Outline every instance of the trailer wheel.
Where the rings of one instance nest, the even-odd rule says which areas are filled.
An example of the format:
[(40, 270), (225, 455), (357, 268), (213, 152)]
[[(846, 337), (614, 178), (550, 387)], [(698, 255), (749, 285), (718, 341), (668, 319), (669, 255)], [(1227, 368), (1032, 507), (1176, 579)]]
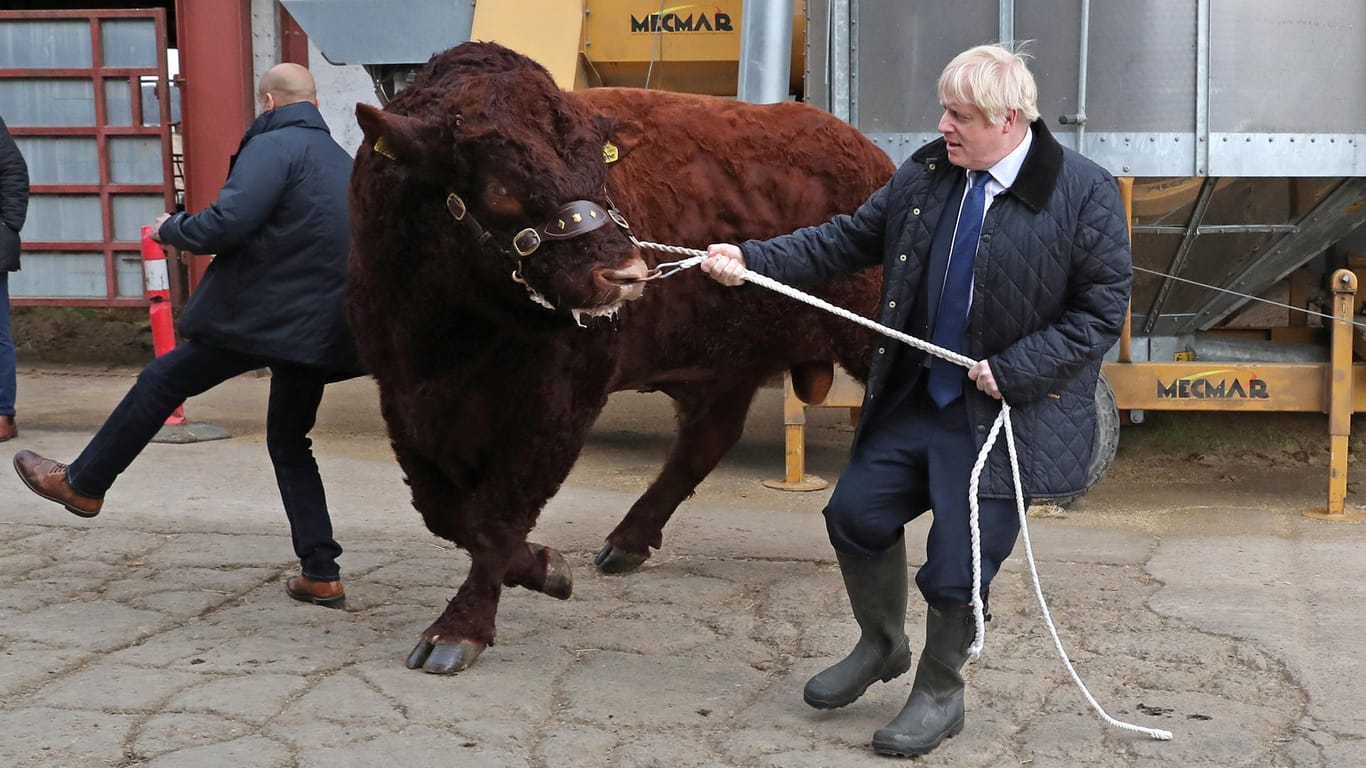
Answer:
[(1086, 489), (1082, 494), (1051, 500), (1060, 506), (1067, 506), (1080, 498), (1105, 476), (1115, 457), (1119, 441), (1121, 424), (1117, 400), (1112, 387), (1102, 372), (1098, 377), (1095, 396), (1097, 416), (1095, 448), (1088, 471)]

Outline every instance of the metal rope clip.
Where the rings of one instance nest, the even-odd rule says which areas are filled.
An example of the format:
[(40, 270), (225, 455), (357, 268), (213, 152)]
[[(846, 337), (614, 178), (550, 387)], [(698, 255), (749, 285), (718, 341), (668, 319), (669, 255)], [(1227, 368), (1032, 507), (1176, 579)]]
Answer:
[(664, 279), (680, 272), (693, 265), (684, 263), (692, 260), (691, 259), (658, 263), (655, 267), (648, 271), (645, 277), (641, 278), (642, 281), (649, 280)]

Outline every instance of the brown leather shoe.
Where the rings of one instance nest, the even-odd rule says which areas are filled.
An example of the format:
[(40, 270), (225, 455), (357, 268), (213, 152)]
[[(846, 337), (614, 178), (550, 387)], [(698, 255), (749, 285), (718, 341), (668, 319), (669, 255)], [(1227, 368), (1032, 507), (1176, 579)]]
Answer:
[(73, 490), (67, 481), (67, 465), (42, 457), (32, 451), (22, 450), (15, 454), (13, 464), (17, 473), (30, 490), (43, 498), (62, 504), (69, 512), (84, 518), (92, 518), (99, 514), (104, 500), (80, 495)]
[(302, 575), (297, 575), (289, 578), (286, 583), (286, 591), (292, 599), (332, 608), (343, 608), (345, 603), (345, 595), (341, 581), (318, 581)]
[(18, 436), (17, 426), (13, 415), (0, 415), (0, 442), (4, 442), (12, 439)]

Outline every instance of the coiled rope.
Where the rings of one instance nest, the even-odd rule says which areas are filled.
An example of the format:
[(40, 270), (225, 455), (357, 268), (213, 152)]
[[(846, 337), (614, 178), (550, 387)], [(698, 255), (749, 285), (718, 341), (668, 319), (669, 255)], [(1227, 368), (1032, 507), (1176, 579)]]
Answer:
[[(974, 659), (979, 657), (985, 641), (984, 607), (981, 598), (981, 560), (978, 493), (981, 473), (1000, 433), (1004, 430), (1016, 496), (1016, 504), (1026, 558), (1042, 617), (1065, 669), (1094, 711), (1110, 726), (1148, 735), (1155, 740), (1172, 740), (1171, 731), (1140, 726), (1115, 719), (1106, 712), (1091, 694), (1076, 671), (1062, 644), (1043, 595), (1030, 540), (1016, 447), (1010, 417), (1011, 407), (1002, 400), (1001, 410), (990, 431), (973, 467), (969, 491), (973, 581), (972, 604), (977, 636), (968, 651)], [(893, 329), (745, 268), (741, 275), (743, 280), (818, 308), (943, 359), (968, 368), (977, 363), (973, 359)], [(638, 247), (689, 257), (669, 265), (670, 271), (660, 274), (666, 276), (696, 266), (707, 256), (706, 251), (632, 239)]]

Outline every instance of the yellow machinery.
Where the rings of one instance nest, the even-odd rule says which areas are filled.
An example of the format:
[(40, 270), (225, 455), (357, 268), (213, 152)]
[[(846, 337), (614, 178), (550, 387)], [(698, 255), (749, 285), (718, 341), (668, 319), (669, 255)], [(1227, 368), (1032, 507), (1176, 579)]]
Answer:
[[(730, 96), (736, 93), (740, 44), (739, 25), (743, 3), (738, 0), (726, 3), (684, 3), (649, 0), (584, 0), (585, 11), (581, 52), (586, 76), (575, 87), (629, 86)], [(800, 94), (802, 86), (802, 53), (805, 47), (805, 4), (798, 2), (794, 18), (790, 89)]]
[[(733, 96), (737, 88), (742, 0), (702, 3), (650, 0), (480, 0), (475, 7), (471, 40), (495, 40), (535, 59), (548, 69), (562, 88), (571, 89), (604, 86), (623, 86)], [(801, 93), (806, 16), (804, 1), (795, 4), (791, 90)]]

